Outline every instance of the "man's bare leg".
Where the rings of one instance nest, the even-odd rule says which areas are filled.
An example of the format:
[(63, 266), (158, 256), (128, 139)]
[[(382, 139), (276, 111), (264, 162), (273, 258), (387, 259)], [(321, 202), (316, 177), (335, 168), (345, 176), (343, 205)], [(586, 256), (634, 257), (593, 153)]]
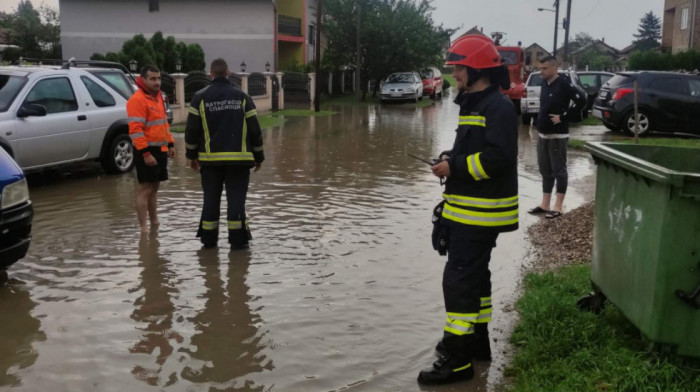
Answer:
[[(541, 203), (540, 207), (545, 211), (550, 211), (551, 198), (552, 194), (550, 193), (543, 193), (542, 203)], [(558, 193), (557, 195), (557, 200), (558, 198)]]
[(141, 233), (148, 233), (147, 214), (148, 216), (148, 206), (151, 193), (153, 190), (153, 183), (143, 183), (138, 185), (136, 196), (136, 207), (137, 215), (139, 222)]
[(157, 214), (157, 191), (158, 193), (160, 183), (152, 183), (153, 189), (152, 187), (152, 192), (149, 196), (148, 201), (148, 213), (150, 220), (151, 226), (154, 227), (159, 225), (159, 222)]
[(553, 211), (557, 211), (558, 212), (563, 213), (563, 202), (565, 197), (565, 193), (556, 193), (556, 199)]

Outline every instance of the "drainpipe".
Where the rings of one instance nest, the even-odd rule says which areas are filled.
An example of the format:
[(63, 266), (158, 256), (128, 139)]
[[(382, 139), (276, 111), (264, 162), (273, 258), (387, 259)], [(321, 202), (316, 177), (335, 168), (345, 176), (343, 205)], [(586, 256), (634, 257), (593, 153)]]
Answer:
[(695, 32), (696, 18), (697, 4), (697, 0), (693, 0), (692, 17), (691, 21), (690, 42), (689, 49), (694, 49), (694, 40)]

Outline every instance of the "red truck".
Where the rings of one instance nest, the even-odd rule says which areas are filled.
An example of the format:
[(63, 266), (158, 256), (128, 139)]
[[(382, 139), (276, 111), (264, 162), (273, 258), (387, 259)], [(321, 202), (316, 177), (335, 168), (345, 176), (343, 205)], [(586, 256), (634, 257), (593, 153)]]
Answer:
[(512, 100), (517, 112), (519, 115), (521, 110), (520, 101), (526, 93), (525, 82), (526, 81), (524, 58), (524, 50), (519, 46), (497, 46), (497, 49), (502, 58), (503, 64), (507, 65), (511, 82), (510, 89), (502, 91)]

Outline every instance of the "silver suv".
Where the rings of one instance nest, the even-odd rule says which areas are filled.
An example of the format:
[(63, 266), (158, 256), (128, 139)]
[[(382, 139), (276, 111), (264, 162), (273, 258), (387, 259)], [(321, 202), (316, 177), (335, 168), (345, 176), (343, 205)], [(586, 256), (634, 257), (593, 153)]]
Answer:
[(106, 172), (116, 174), (130, 171), (134, 164), (133, 146), (129, 137), (126, 109), (126, 102), (133, 93), (132, 81), (120, 68), (76, 67), (68, 63), (62, 66), (0, 66), (0, 146), (10, 153), (22, 168), (27, 171), (87, 160), (99, 160)]

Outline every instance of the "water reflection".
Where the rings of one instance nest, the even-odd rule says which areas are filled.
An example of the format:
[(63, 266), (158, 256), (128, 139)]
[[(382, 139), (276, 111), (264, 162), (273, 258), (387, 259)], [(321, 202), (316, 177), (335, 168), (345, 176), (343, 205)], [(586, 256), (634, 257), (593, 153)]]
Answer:
[[(189, 354), (192, 363), (182, 369), (182, 378), (194, 383), (211, 385), (209, 391), (230, 390), (263, 391), (263, 385), (257, 385), (249, 376), (275, 368), (263, 352), (265, 333), (258, 333), (258, 327), (261, 323), (260, 317), (247, 306), (252, 297), (248, 294), (249, 288), (245, 282), (251, 258), (248, 250), (230, 252), (228, 258), (221, 260), (216, 249), (203, 249), (197, 252), (197, 257), (204, 280), (206, 291), (203, 295), (205, 299), (204, 308), (188, 321), (193, 322), (195, 331), (188, 346), (179, 351)], [(222, 277), (222, 269), (227, 269), (226, 275)], [(227, 268), (219, 264), (228, 262)]]
[(128, 350), (133, 354), (145, 354), (151, 356), (157, 353), (154, 365), (135, 365), (131, 372), (135, 377), (151, 385), (169, 386), (177, 382), (177, 375), (175, 371), (163, 375), (163, 366), (174, 350), (173, 346), (183, 343), (183, 338), (177, 331), (173, 330), (173, 317), (174, 307), (171, 297), (178, 294), (177, 288), (171, 283), (175, 278), (168, 266), (168, 261), (159, 256), (160, 243), (157, 237), (157, 232), (153, 231), (149, 234), (142, 234), (139, 243), (139, 260), (142, 271), (140, 275), (140, 283), (136, 290), (142, 290), (143, 294), (136, 299), (131, 317), (135, 321), (141, 325), (137, 328), (142, 334), (140, 340)]
[(32, 366), (37, 360), (39, 353), (34, 346), (34, 342), (41, 342), (46, 340), (46, 335), (41, 329), (41, 322), (31, 314), (37, 304), (31, 299), (30, 294), (23, 282), (13, 279), (5, 283), (0, 276), (0, 387), (7, 386), (17, 387), (23, 383), (20, 374), (20, 370)]

